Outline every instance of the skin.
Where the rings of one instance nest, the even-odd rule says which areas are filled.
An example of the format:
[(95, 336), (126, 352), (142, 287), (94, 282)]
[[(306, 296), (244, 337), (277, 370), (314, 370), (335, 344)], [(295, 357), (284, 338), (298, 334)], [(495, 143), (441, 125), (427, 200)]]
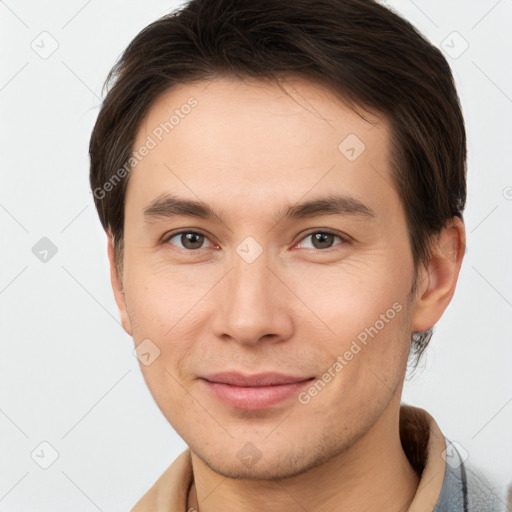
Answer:
[[(193, 96), (199, 103), (131, 172), (125, 201), (125, 240), (122, 269), (117, 269), (111, 236), (108, 245), (113, 289), (125, 330), (133, 337), (136, 345), (149, 338), (160, 349), (160, 356), (141, 370), (153, 397), (170, 424), (191, 448), (194, 477), (189, 504), (201, 512), (275, 510), (369, 511), (406, 510), (420, 482), (401, 448), (398, 429), (400, 400), (412, 332), (429, 328), (437, 322), (452, 299), (465, 247), (464, 225), (454, 218), (433, 242), (432, 258), (418, 269), (418, 288), (411, 298), (414, 270), (403, 207), (391, 181), (389, 127), (385, 117), (365, 112), (366, 122), (327, 89), (302, 79), (287, 77), (284, 92), (274, 83), (223, 77), (210, 82), (183, 84), (159, 96), (140, 127), (134, 147), (138, 148), (161, 122)], [(250, 375), (270, 370), (297, 376), (320, 378), (351, 345), (352, 341), (397, 302), (403, 307), (307, 405), (294, 396), (264, 410), (252, 411), (231, 407), (213, 397), (199, 376), (233, 369)], [(282, 207), (335, 192), (356, 197), (375, 212), (374, 218), (351, 215), (324, 215), (308, 219), (274, 220)], [(165, 192), (209, 203), (223, 218), (201, 219), (186, 216), (145, 219), (144, 209)], [(358, 158), (350, 162), (337, 147), (350, 134), (355, 134), (366, 146)], [(235, 250), (248, 235), (255, 239), (263, 252), (249, 264)], [(169, 235), (186, 230), (205, 235), (201, 249), (191, 252), (182, 237)], [(253, 465), (244, 464), (236, 454), (249, 441), (261, 458)], [(348, 238), (331, 237), (323, 247), (314, 244), (312, 233), (335, 231)]]

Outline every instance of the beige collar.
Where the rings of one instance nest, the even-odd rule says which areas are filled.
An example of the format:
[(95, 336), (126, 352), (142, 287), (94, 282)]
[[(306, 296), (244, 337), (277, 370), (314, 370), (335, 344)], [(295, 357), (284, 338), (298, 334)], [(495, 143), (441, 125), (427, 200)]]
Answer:
[(406, 405), (402, 405), (400, 409), (400, 433), (403, 447), (405, 452), (412, 464), (423, 467), (418, 488), (407, 512), (426, 512), (433, 511), (441, 492), (445, 471), (445, 463), (442, 454), (446, 447), (445, 439), (439, 427), (433, 418), (423, 409)]
[[(401, 405), (400, 412), (400, 434), (404, 450), (412, 464), (421, 474), (421, 468), (424, 467), (418, 489), (407, 512), (432, 512), (437, 502), (442, 488), (445, 469), (445, 463), (441, 453), (445, 450), (445, 439), (434, 419), (423, 409), (406, 405)], [(193, 474), (190, 448), (186, 448), (174, 461), (132, 509), (131, 512), (162, 512), (175, 511), (186, 512), (189, 491), (193, 481)]]

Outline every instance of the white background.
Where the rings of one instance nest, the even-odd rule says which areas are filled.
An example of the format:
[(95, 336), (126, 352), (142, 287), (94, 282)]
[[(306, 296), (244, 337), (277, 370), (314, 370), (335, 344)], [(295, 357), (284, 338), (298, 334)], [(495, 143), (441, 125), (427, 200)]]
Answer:
[[(88, 184), (88, 139), (100, 106), (102, 82), (119, 55), (141, 28), (178, 6), (176, 2), (151, 0), (127, 3), (120, 0), (53, 0), (44, 2), (7, 0), (0, 2), (0, 63), (1, 175), (0, 198), (1, 247), (0, 254), (0, 511), (127, 511), (186, 446), (162, 416), (147, 389), (133, 353), (133, 342), (120, 326), (109, 280), (105, 238), (96, 214)], [(469, 461), (484, 470), (502, 486), (512, 480), (512, 187), (510, 164), (512, 100), (511, 32), (512, 0), (480, 0), (398, 0), (387, 2), (421, 30), (433, 43), (452, 53), (446, 56), (453, 69), (467, 125), (469, 158), (467, 210), (465, 214), (468, 248), (455, 297), (437, 328), (424, 363), (405, 384), (404, 401), (430, 411), (448, 438), (457, 442), (469, 453)], [(31, 251), (42, 237), (48, 237), (59, 251), (44, 264)], [(57, 50), (45, 60), (31, 47), (43, 39), (46, 50), (58, 42)], [(52, 450), (42, 442), (47, 441), (58, 453), (58, 459), (45, 471), (32, 459), (49, 462)], [(469, 48), (457, 58), (452, 58), (463, 49), (466, 40)]]

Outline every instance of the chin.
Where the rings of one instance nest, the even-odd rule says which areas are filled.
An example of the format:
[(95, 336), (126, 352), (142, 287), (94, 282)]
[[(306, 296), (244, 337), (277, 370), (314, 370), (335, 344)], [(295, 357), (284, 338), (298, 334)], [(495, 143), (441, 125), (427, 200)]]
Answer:
[(227, 456), (225, 449), (218, 454), (210, 454), (206, 455), (196, 451), (191, 445), (191, 451), (208, 467), (216, 473), (230, 479), (259, 480), (264, 480), (268, 481), (279, 480), (296, 476), (306, 472), (323, 463), (330, 456), (319, 453), (313, 453), (307, 454), (303, 452), (291, 453), (287, 447), (283, 447), (280, 454), (277, 449), (273, 449), (271, 457), (267, 456), (250, 443), (246, 443), (242, 448), (231, 457)]

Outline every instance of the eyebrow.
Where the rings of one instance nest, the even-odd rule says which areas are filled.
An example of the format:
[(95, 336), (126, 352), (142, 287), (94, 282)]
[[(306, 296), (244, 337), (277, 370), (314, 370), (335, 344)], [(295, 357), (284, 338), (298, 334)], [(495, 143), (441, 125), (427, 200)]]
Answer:
[(336, 195), (332, 194), (327, 196), (315, 199), (290, 206), (284, 208), (278, 212), (274, 219), (277, 223), (283, 220), (298, 219), (308, 218), (327, 215), (352, 216), (371, 219), (377, 217), (373, 210), (358, 199), (349, 195)]
[(222, 217), (207, 204), (201, 201), (181, 198), (172, 194), (163, 194), (151, 202), (149, 206), (144, 209), (144, 216), (147, 221), (158, 218), (169, 218), (177, 216), (188, 216), (206, 219), (210, 219), (216, 217), (223, 222)]
[[(327, 215), (352, 216), (371, 219), (376, 217), (375, 211), (356, 198), (349, 195), (330, 195), (297, 204), (284, 207), (272, 218), (278, 223), (284, 220), (301, 219)], [(220, 212), (216, 212), (213, 208), (203, 201), (181, 198), (172, 194), (163, 194), (155, 199), (144, 210), (144, 218), (149, 222), (154, 219), (161, 218), (170, 218), (178, 216), (187, 216), (208, 219), (216, 218), (224, 223)]]

